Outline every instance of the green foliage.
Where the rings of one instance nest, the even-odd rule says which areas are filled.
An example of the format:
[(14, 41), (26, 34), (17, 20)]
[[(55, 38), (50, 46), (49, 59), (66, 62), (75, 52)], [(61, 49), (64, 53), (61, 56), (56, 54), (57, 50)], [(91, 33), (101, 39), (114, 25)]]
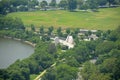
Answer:
[(52, 3), (48, 4), (54, 8), (56, 7), (56, 0), (51, 0), (51, 2)]
[(77, 73), (78, 69), (74, 67), (68, 66), (70, 65), (63, 64), (59, 64), (59, 66), (58, 64), (56, 68), (49, 69), (45, 75), (43, 76), (42, 80), (65, 80), (76, 79), (77, 77)]
[(88, 80), (86, 79), (93, 80), (110, 80), (111, 79), (109, 74), (105, 74), (101, 73), (100, 72), (97, 66), (89, 62), (87, 62), (84, 64), (84, 68), (82, 70), (82, 75), (83, 79)]
[(16, 19), (9, 17), (0, 17), (0, 30), (7, 29), (14, 30), (12, 29), (19, 30), (25, 30), (24, 24), (23, 23), (21, 19), (19, 18), (14, 18)]
[(8, 10), (10, 7), (9, 1), (7, 0), (1, 0), (0, 3), (0, 14), (6, 15)]
[(40, 4), (41, 8), (42, 8), (46, 11), (47, 10), (46, 7), (48, 5), (47, 1), (42, 0), (44, 1), (40, 2)]
[(68, 10), (71, 11), (75, 11), (73, 10), (77, 8), (77, 1), (75, 0), (67, 0), (68, 2)]
[(90, 9), (95, 10), (93, 9), (98, 9), (98, 2), (97, 1), (99, 0), (88, 0), (87, 2), (89, 6)]
[(35, 31), (35, 28), (33, 24), (31, 24), (31, 31)]
[(48, 35), (52, 35), (50, 34), (52, 33), (54, 29), (52, 25), (51, 27), (48, 28)]
[(59, 4), (59, 7), (64, 8), (65, 11), (67, 8), (67, 0), (61, 0)]
[[(115, 40), (111, 39), (109, 39), (109, 38), (104, 41), (105, 42), (99, 43), (95, 49), (98, 56), (97, 62), (95, 64), (89, 63), (85, 64), (83, 69), (82, 72), (83, 72), (82, 74), (84, 79), (97, 80), (118, 80), (120, 79), (119, 75), (120, 75), (120, 52), (118, 44), (119, 46), (119, 39), (117, 35), (113, 35), (117, 38)], [(119, 26), (117, 29), (111, 32), (107, 32), (107, 38), (109, 35), (110, 37), (112, 32), (112, 34), (114, 33), (119, 34)]]
[(115, 49), (116, 47), (115, 48), (115, 43), (111, 41), (107, 41), (107, 42), (100, 43), (96, 48), (96, 54), (101, 54), (108, 53), (112, 50), (110, 49)]
[(48, 49), (48, 53), (52, 54), (56, 52), (57, 51), (56, 47), (54, 43), (50, 43), (52, 44), (49, 44)]
[(49, 69), (45, 75), (43, 76), (41, 80), (56, 80), (57, 73), (56, 72), (54, 69)]
[(57, 30), (57, 35), (61, 37), (62, 35), (61, 29), (62, 30), (60, 26)]
[(44, 32), (44, 26), (41, 26), (40, 29), (40, 33), (43, 34)]
[(106, 5), (108, 0), (98, 0), (98, 4), (101, 6), (102, 6)]
[(116, 30), (112, 31), (108, 37), (108, 39), (110, 39), (112, 41), (120, 40), (120, 34), (119, 36), (120, 32), (120, 25)]
[(9, 76), (8, 71), (4, 69), (0, 69), (0, 80), (7, 80), (5, 79), (9, 78)]
[(69, 36), (70, 32), (70, 28), (67, 28), (66, 31), (66, 32)]
[(1, 70), (0, 73), (0, 78), (4, 79), (19, 80), (19, 79), (22, 80), (30, 80), (30, 74), (37, 74), (47, 68), (51, 66), (54, 62), (54, 56), (53, 54), (49, 54), (48, 49), (47, 51), (49, 44), (50, 43), (42, 42), (41, 41), (37, 44), (34, 54), (32, 54), (29, 58), (19, 61), (21, 60), (18, 60), (13, 64), (9, 66), (6, 70)]

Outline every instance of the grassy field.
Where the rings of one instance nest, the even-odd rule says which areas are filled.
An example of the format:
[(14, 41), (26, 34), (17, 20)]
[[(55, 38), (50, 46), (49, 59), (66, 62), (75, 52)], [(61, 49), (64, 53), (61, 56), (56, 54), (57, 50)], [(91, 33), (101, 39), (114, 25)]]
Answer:
[(30, 76), (30, 80), (33, 80), (39, 75), (33, 74), (31, 75)]
[(120, 25), (120, 7), (116, 8), (109, 8), (99, 9), (99, 12), (85, 12), (81, 11), (75, 12), (64, 11), (60, 10), (54, 11), (43, 11), (27, 12), (17, 12), (8, 14), (7, 16), (16, 17), (17, 17), (21, 18), (25, 25), (28, 26), (31, 24), (33, 24), (37, 27), (40, 27), (40, 25), (43, 25), (47, 27), (52, 26), (57, 27), (55, 28), (59, 27), (66, 28), (66, 27), (73, 28), (82, 28), (89, 29), (106, 30), (111, 29), (111, 30), (116, 28), (116, 27)]

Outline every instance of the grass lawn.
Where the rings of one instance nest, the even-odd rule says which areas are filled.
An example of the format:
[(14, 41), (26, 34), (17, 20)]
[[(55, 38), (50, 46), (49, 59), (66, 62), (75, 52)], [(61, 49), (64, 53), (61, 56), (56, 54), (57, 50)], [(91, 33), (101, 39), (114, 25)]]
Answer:
[(76, 12), (72, 12), (59, 10), (53, 11), (43, 11), (27, 12), (17, 12), (8, 14), (8, 15), (6, 16), (17, 17), (21, 18), (25, 25), (28, 26), (31, 24), (33, 24), (37, 27), (40, 27), (42, 25), (47, 26), (45, 27), (54, 26), (55, 28), (60, 27), (65, 28), (69, 27), (70, 28), (82, 28), (89, 29), (106, 30), (111, 29), (111, 30), (116, 28), (116, 27), (120, 25), (120, 7), (116, 8), (107, 8), (99, 9), (99, 12), (84, 12), (80, 11)]
[(39, 75), (33, 74), (31, 75), (30, 76), (30, 80), (33, 80)]

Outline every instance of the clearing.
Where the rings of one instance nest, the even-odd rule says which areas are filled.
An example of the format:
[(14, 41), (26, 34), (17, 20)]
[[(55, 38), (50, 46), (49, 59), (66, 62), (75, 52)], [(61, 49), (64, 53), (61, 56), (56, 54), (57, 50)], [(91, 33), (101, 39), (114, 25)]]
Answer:
[(46, 27), (54, 26), (56, 28), (60, 27), (65, 28), (78, 28), (91, 29), (104, 30), (108, 30), (108, 29), (112, 30), (119, 26), (120, 24), (120, 7), (116, 7), (118, 8), (105, 8), (99, 9), (99, 12), (82, 12), (84, 11), (71, 12), (62, 10), (50, 11), (42, 11), (26, 12), (20, 12), (10, 13), (6, 16), (14, 17), (18, 17), (21, 18), (27, 28), (30, 24), (34, 24), (38, 29), (41, 25), (44, 25)]

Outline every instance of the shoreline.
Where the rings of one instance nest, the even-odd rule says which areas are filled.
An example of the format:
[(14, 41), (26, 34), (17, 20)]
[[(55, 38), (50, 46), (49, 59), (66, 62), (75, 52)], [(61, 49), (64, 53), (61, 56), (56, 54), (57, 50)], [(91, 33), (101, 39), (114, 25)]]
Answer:
[(29, 41), (24, 40), (26, 41), (21, 40), (23, 39), (14, 38), (6, 36), (3, 36), (3, 38), (10, 39), (18, 41), (20, 41), (29, 45), (30, 45), (35, 48), (36, 44), (33, 43)]

